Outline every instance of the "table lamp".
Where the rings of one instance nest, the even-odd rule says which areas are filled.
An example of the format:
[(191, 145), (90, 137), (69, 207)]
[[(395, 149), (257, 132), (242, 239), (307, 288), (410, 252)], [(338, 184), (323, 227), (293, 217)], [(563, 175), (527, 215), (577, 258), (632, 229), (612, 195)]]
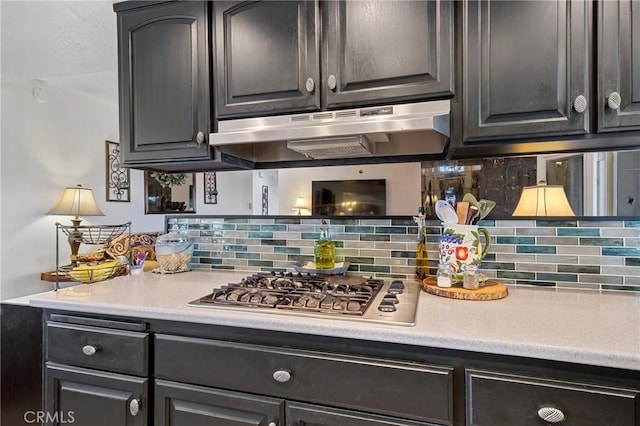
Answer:
[(74, 230), (68, 234), (68, 239), (71, 250), (71, 258), (73, 262), (77, 257), (82, 233), (79, 229), (82, 220), (79, 216), (104, 216), (104, 213), (98, 207), (91, 188), (86, 188), (79, 184), (74, 187), (66, 187), (60, 199), (54, 208), (47, 213), (50, 214), (70, 216), (75, 216), (71, 220)]
[(523, 188), (519, 201), (513, 213), (513, 216), (576, 216), (570, 205), (562, 185), (547, 185), (546, 181), (541, 181), (535, 186), (529, 186)]
[(304, 210), (308, 210), (308, 207), (306, 206), (305, 199), (302, 197), (297, 197), (295, 204), (292, 208), (293, 212), (297, 210), (297, 215), (301, 215), (301, 211)]

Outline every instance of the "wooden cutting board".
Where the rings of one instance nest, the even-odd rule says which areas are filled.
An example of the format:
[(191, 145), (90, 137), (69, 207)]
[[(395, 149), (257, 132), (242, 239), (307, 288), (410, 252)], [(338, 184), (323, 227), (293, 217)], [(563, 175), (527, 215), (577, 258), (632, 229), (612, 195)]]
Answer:
[(443, 287), (438, 287), (436, 284), (436, 278), (431, 276), (424, 279), (422, 285), (423, 290), (428, 293), (443, 297), (467, 300), (495, 300), (505, 298), (508, 294), (508, 288), (502, 283), (498, 281), (490, 279), (486, 281), (485, 285), (477, 290), (472, 290), (466, 289), (461, 286)]

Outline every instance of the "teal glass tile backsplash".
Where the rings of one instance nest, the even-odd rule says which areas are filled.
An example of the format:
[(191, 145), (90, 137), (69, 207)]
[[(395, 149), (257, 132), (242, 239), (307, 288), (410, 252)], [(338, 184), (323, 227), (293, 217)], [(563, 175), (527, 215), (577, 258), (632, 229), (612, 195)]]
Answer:
[[(640, 292), (640, 221), (566, 220), (492, 220), (479, 223), (490, 233), (490, 249), (480, 267), (482, 272), (509, 285)], [(196, 269), (250, 272), (262, 271), (293, 272), (293, 263), (312, 261), (314, 241), (319, 237), (321, 219), (308, 217), (292, 218), (249, 218), (198, 216), (185, 216), (171, 216), (166, 219), (169, 230), (175, 222), (188, 225), (188, 229), (196, 244), (191, 266)], [(350, 262), (349, 273), (386, 278), (412, 279), (414, 275), (417, 228), (411, 217), (368, 219), (328, 219), (332, 237), (336, 242), (337, 262)], [(438, 262), (438, 244), (442, 228), (438, 221), (428, 221), (425, 229), (431, 274), (435, 272)]]

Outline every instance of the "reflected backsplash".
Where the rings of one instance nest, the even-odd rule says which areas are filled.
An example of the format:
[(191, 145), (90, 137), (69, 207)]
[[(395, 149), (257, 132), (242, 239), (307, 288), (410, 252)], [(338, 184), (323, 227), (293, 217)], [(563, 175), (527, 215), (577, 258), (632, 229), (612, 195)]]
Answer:
[(640, 150), (614, 152), (586, 153), (481, 159), (447, 161), (422, 162), (423, 200), (429, 217), (435, 217), (433, 209), (437, 200), (444, 199), (452, 203), (462, 200), (465, 193), (469, 192), (479, 199), (489, 199), (497, 202), (490, 218), (506, 218), (511, 216), (517, 204), (523, 187), (535, 185), (543, 179), (550, 185), (559, 185), (563, 186), (571, 207), (577, 216), (640, 216)]

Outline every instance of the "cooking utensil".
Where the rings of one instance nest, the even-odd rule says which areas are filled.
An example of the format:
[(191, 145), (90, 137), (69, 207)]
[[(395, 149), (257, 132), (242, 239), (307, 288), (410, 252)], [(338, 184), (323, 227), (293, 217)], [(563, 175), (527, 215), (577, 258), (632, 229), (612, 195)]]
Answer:
[(493, 209), (496, 205), (496, 202), (489, 200), (484, 200), (484, 199), (479, 201), (479, 207), (480, 211), (478, 220), (481, 220), (485, 218)]
[(478, 216), (479, 212), (479, 209), (475, 206), (470, 206), (467, 215), (465, 222), (465, 224), (473, 224), (474, 220), (474, 218)]
[(449, 223), (457, 223), (458, 217), (453, 207), (447, 201), (441, 200), (436, 201), (435, 211), (437, 216), (442, 222)]
[(474, 223), (474, 220), (478, 217), (480, 212), (479, 203), (478, 201), (473, 194), (470, 193), (466, 193), (463, 198), (463, 201), (465, 201), (469, 203), (470, 209), (475, 208), (474, 213), (468, 221), (467, 219), (467, 223), (470, 224)]
[(466, 224), (466, 220), (469, 209), (469, 202), (463, 201), (459, 201), (461, 202), (456, 203), (456, 207), (457, 221), (458, 224)]

